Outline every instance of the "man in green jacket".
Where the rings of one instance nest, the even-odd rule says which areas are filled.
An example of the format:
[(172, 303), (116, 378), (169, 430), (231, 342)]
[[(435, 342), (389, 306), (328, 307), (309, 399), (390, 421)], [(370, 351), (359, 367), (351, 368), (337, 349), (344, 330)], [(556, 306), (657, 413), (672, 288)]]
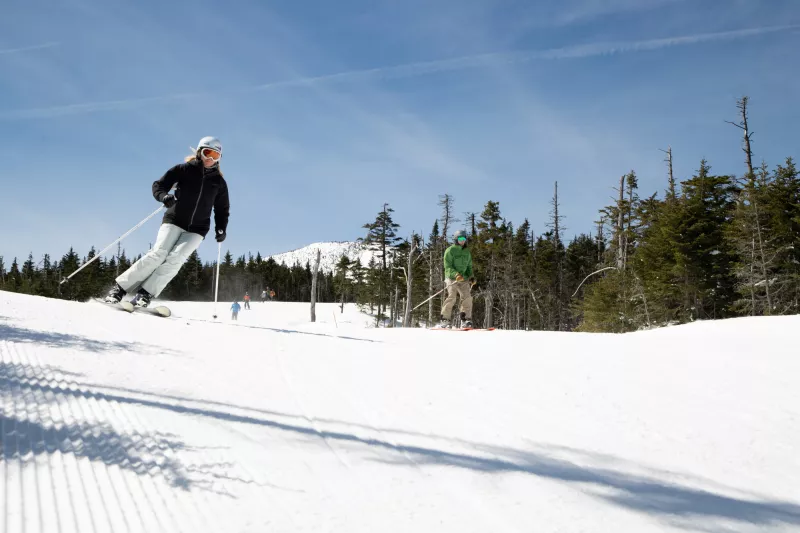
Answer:
[(462, 327), (472, 328), (472, 297), (470, 293), (471, 287), (474, 281), (471, 252), (467, 247), (467, 239), (464, 231), (459, 230), (455, 232), (455, 244), (448, 247), (444, 255), (444, 270), (447, 295), (441, 313), (440, 327), (450, 327), (450, 318), (457, 296), (461, 295), (461, 310), (460, 315)]

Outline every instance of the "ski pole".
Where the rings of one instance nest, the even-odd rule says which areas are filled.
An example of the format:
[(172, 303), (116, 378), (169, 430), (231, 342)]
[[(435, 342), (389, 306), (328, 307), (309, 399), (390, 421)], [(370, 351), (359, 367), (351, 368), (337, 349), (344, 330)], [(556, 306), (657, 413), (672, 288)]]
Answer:
[(443, 292), (447, 288), (445, 287), (424, 301), (422, 302), (412, 309), (412, 312), (423, 305)]
[(69, 276), (61, 281), (59, 285), (63, 284), (70, 280), (74, 276), (90, 264), (99, 258), (114, 245), (132, 233), (137, 229), (162, 210), (165, 207), (162, 205), (152, 213), (121, 236), (95, 255), (92, 259), (87, 262), (75, 271)]
[(221, 241), (218, 244), (218, 256), (216, 268), (215, 294), (214, 299), (214, 305), (213, 318), (216, 319), (217, 317), (216, 309), (217, 309), (218, 292), (219, 280), (220, 269), (221, 251)]
[[(438, 292), (419, 304), (415, 307), (412, 310), (412, 312), (420, 307), (446, 290), (448, 288), (446, 287), (445, 287), (439, 291)], [(464, 280), (460, 282), (455, 282), (458, 283), (463, 283), (468, 281)], [(474, 288), (475, 283), (471, 284)]]

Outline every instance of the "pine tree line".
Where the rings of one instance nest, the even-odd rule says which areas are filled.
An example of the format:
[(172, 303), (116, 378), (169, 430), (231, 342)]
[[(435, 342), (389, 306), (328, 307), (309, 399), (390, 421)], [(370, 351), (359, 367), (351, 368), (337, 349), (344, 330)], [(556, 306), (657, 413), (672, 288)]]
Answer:
[[(93, 247), (83, 259), (72, 249), (59, 260), (53, 262), (48, 254), (36, 264), (31, 253), (21, 267), (15, 257), (8, 268), (0, 255), (0, 290), (57, 298), (83, 301), (104, 295), (113, 284), (116, 277), (138, 259), (129, 260), (122, 249), (112, 258), (99, 258), (66, 283), (60, 284), (61, 280), (95, 257), (96, 252)], [(275, 291), (277, 300), (292, 301), (309, 301), (311, 292), (312, 278), (310, 266), (297, 264), (290, 267), (277, 263), (272, 259), (263, 260), (260, 254), (237, 257), (235, 261), (229, 251), (220, 265), (219, 299), (223, 301), (241, 300), (245, 292), (249, 292), (253, 300), (258, 300), (263, 289)], [(203, 263), (195, 250), (159, 298), (170, 300), (208, 301), (213, 300), (216, 263)], [(333, 273), (320, 273), (317, 286), (317, 302), (333, 302), (335, 297)]]
[[(499, 203), (489, 200), (480, 214), (468, 213), (463, 226), (469, 236), (476, 274), (473, 319), (477, 326), (543, 330), (622, 332), (691, 321), (733, 317), (800, 313), (800, 179), (792, 157), (772, 170), (764, 163), (754, 170), (748, 111), (748, 98), (737, 101), (741, 121), (732, 124), (742, 130), (746, 172), (743, 177), (713, 175), (708, 161), (702, 160), (694, 176), (678, 183), (673, 174), (673, 149), (667, 149), (668, 178), (663, 200), (656, 194), (642, 198), (634, 170), (619, 179), (617, 202), (600, 210), (596, 235), (580, 234), (566, 243), (556, 182), (547, 232), (535, 236), (527, 219), (517, 226), (502, 217)], [(456, 224), (453, 196), (446, 194), (439, 198), (440, 213), (426, 242), (416, 234), (393, 248), (398, 228), (386, 203), (374, 222), (363, 226), (370, 231), (364, 242), (381, 251), (381, 264), (360, 265), (343, 258), (336, 269), (337, 291), (340, 300), (357, 302), (376, 314), (376, 321), (399, 326), (407, 301), (422, 302), (443, 288), (442, 258)], [(437, 321), (444, 294), (414, 311), (411, 324), (430, 324)], [(404, 275), (411, 264), (413, 284), (407, 286)], [(413, 241), (417, 256), (409, 261)]]

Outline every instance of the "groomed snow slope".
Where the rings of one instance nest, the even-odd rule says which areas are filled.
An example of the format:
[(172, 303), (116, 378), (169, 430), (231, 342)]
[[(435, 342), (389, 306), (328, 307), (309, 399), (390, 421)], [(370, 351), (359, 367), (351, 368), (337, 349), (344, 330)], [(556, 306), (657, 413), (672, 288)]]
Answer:
[(369, 329), (368, 320), (351, 307), (334, 322), (332, 305), (318, 305), (318, 324), (307, 323), (308, 304), (256, 303), (233, 324), (225, 311), (214, 323), (211, 304), (172, 303), (175, 319), (126, 314), (98, 304), (57, 301), (0, 292), (0, 395), (2, 403), (2, 450), (0, 470), (1, 532), (215, 531), (234, 532), (537, 532), (800, 531), (800, 357), (797, 346), (800, 317), (759, 318), (697, 324), (623, 336), (521, 332), (463, 332)]

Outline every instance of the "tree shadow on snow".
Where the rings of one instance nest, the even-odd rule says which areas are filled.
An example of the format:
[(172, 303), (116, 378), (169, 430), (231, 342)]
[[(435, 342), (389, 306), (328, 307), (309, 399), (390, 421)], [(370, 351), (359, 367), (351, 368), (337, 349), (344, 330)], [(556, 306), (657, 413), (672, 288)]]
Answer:
[[(525, 474), (574, 485), (585, 493), (618, 506), (649, 515), (679, 527), (698, 528), (698, 520), (725, 520), (760, 525), (800, 525), (800, 505), (787, 501), (771, 501), (753, 496), (741, 497), (696, 487), (665, 479), (670, 473), (651, 470), (647, 475), (628, 473), (606, 467), (587, 466), (588, 463), (608, 462), (608, 458), (600, 458), (572, 449), (573, 455), (580, 455), (580, 465), (553, 456), (564, 450), (553, 447), (549, 454), (548, 447), (534, 451), (489, 446), (455, 440), (449, 444), (472, 450), (468, 452), (453, 452), (433, 446), (404, 445), (377, 438), (368, 438), (341, 431), (318, 430), (308, 425), (302, 417), (231, 405), (123, 389), (137, 397), (88, 391), (80, 394), (85, 397), (95, 397), (122, 403), (131, 403), (193, 416), (206, 417), (227, 422), (250, 424), (298, 435), (324, 439), (329, 442), (362, 445), (369, 451), (384, 450), (392, 454), (381, 458), (381, 462), (412, 467), (443, 466), (493, 474), (514, 473)], [(253, 416), (197, 406), (205, 404), (251, 412)], [(400, 432), (378, 428), (369, 428), (380, 434), (393, 434), (395, 442)], [(194, 405), (169, 403), (164, 400), (190, 402)], [(431, 440), (447, 441), (430, 435)], [(328, 421), (346, 426), (346, 422)]]
[(38, 344), (54, 348), (68, 348), (95, 353), (134, 350), (138, 353), (151, 354), (178, 354), (178, 352), (158, 346), (139, 343), (112, 341), (102, 341), (79, 335), (46, 331), (39, 331), (0, 323), (0, 340), (5, 340), (10, 342)]
[[(722, 520), (759, 525), (800, 525), (800, 505), (787, 501), (766, 500), (753, 496), (741, 497), (731, 495), (732, 491), (718, 491), (702, 489), (666, 479), (668, 473), (651, 471), (647, 474), (633, 474), (607, 467), (589, 466), (585, 463), (600, 462), (590, 454), (570, 450), (581, 457), (579, 465), (553, 456), (561, 450), (554, 447), (549, 454), (547, 448), (531, 451), (489, 446), (463, 441), (453, 441), (448, 448), (456, 444), (471, 451), (454, 452), (432, 445), (426, 446), (397, 444), (381, 438), (369, 438), (342, 431), (316, 430), (300, 417), (214, 402), (161, 395), (128, 389), (117, 389), (131, 394), (115, 394), (86, 389), (92, 385), (67, 386), (63, 383), (30, 378), (30, 369), (20, 369), (18, 365), (3, 364), (0, 368), (0, 390), (28, 390), (41, 395), (72, 396), (79, 398), (138, 405), (189, 415), (230, 422), (250, 424), (298, 435), (364, 446), (365, 451), (385, 451), (391, 453), (377, 460), (385, 463), (410, 467), (441, 466), (491, 474), (518, 473), (570, 484), (587, 494), (618, 506), (666, 521), (675, 526), (696, 529), (703, 520)], [(127, 452), (138, 439), (118, 435), (110, 428), (101, 427), (83, 448), (88, 457), (134, 465)], [(22, 425), (22, 433), (32, 435), (41, 448), (47, 450), (47, 443), (65, 442), (64, 435), (82, 436), (85, 432), (80, 425), (59, 431), (53, 428)], [(148, 436), (152, 449), (180, 449), (181, 444), (170, 441), (164, 442), (165, 436), (156, 434)], [(187, 482), (186, 469), (179, 470), (180, 464), (168, 464), (177, 487)], [(224, 407), (250, 411), (253, 415), (225, 412)], [(392, 433), (396, 442), (398, 432), (379, 428), (370, 428), (380, 434)], [(205, 404), (217, 405), (220, 409), (198, 407)], [(170, 403), (190, 401), (193, 405)], [(447, 441), (429, 435), (432, 440)], [(346, 426), (346, 422), (329, 421)], [(101, 386), (106, 391), (114, 388)]]
[(172, 487), (184, 490), (195, 488), (218, 493), (214, 481), (222, 478), (234, 481), (249, 482), (226, 475), (229, 464), (184, 464), (178, 452), (195, 452), (173, 434), (133, 430), (119, 431), (110, 422), (98, 420), (98, 411), (103, 418), (103, 408), (90, 406), (89, 400), (96, 400), (95, 406), (109, 402), (108, 410), (114, 411), (114, 419), (128, 427), (133, 427), (133, 422), (125, 413), (113, 407), (113, 399), (99, 394), (95, 394), (67, 378), (75, 375), (55, 368), (5, 362), (0, 362), (0, 391), (5, 391), (0, 415), (0, 460), (5, 462), (18, 461), (24, 464), (33, 462), (36, 456), (56, 452), (115, 466), (140, 476), (161, 477)]
[[(697, 528), (696, 519), (714, 519), (761, 525), (800, 525), (800, 505), (787, 501), (761, 500), (748, 497), (738, 497), (684, 485), (676, 482), (659, 479), (654, 475), (631, 474), (608, 468), (580, 465), (544, 453), (476, 445), (476, 454), (455, 453), (412, 446), (398, 446), (398, 450), (408, 452), (416, 464), (448, 466), (489, 473), (523, 473), (579, 486), (586, 493), (619, 506), (665, 520), (678, 527)], [(393, 460), (385, 462), (396, 463), (403, 461)], [(583, 454), (583, 458), (590, 458), (590, 454)]]

